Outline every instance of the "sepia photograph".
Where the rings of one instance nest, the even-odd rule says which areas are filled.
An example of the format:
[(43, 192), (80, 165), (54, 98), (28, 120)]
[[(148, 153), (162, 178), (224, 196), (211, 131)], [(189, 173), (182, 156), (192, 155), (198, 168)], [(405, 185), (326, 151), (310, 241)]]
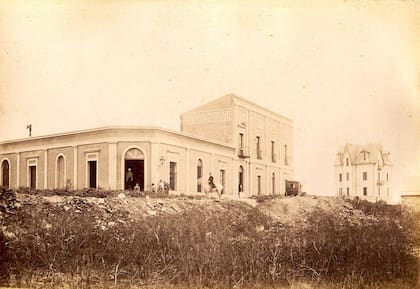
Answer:
[(109, 289), (264, 288), (281, 289), (420, 289), (420, 1), (294, 0), (184, 0), (7, 0), (0, 2), (0, 288)]

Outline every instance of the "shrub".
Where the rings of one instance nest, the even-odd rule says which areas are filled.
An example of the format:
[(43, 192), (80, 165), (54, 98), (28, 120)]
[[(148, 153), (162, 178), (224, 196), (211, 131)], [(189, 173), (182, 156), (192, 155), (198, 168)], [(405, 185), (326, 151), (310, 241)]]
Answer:
[(134, 221), (123, 211), (113, 210), (105, 212), (91, 203), (78, 202), (66, 209), (58, 205), (47, 203), (35, 204), (26, 202), (14, 214), (6, 214), (2, 221), (16, 236), (7, 238), (0, 233), (0, 251), (6, 270), (18, 279), (31, 280), (40, 275), (44, 283), (55, 284), (60, 281), (59, 274), (65, 274), (75, 287), (87, 287), (96, 282), (119, 284), (130, 282), (141, 284), (152, 284), (159, 282), (174, 284), (186, 284), (193, 287), (223, 287), (292, 284), (297, 280), (322, 280), (340, 284), (352, 281), (362, 285), (369, 283), (394, 279), (414, 280), (416, 265), (412, 250), (413, 239), (412, 218), (399, 209), (387, 208), (383, 211), (363, 205), (362, 209), (370, 213), (359, 216), (320, 210), (310, 214), (294, 227), (276, 223), (256, 208), (252, 208), (239, 202), (218, 202), (214, 208), (205, 208), (205, 203), (173, 215), (158, 215)]
[(0, 230), (0, 285), (8, 285), (10, 277), (9, 264), (10, 266), (11, 260), (9, 250), (8, 242), (7, 241), (2, 230)]

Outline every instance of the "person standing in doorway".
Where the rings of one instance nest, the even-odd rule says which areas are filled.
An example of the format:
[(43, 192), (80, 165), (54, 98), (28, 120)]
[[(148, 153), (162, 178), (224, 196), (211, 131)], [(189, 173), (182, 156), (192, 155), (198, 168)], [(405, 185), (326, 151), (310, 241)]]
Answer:
[(128, 170), (126, 176), (127, 189), (131, 190), (133, 187), (133, 171), (132, 173), (131, 168), (128, 168)]
[(216, 187), (214, 183), (214, 180), (212, 175), (211, 174), (210, 172), (208, 182), (210, 189), (211, 190)]

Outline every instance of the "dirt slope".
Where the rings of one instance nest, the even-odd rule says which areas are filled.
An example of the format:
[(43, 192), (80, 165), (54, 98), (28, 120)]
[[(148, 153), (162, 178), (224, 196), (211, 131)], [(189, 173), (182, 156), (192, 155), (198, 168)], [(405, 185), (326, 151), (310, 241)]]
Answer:
[[(308, 196), (265, 198), (255, 199), (248, 198), (234, 199), (227, 197), (220, 199), (200, 197), (171, 196), (167, 197), (129, 196), (123, 193), (116, 193), (106, 197), (90, 197), (50, 195), (44, 196), (17, 192), (15, 196), (3, 197), (0, 203), (0, 220), (7, 215), (13, 215), (14, 211), (24, 207), (28, 213), (27, 217), (37, 217), (63, 210), (71, 214), (81, 214), (86, 210), (95, 211), (98, 222), (131, 221), (138, 221), (145, 217), (169, 214), (179, 214), (186, 210), (197, 208), (209, 214), (213, 211), (234, 210), (240, 212), (242, 207), (250, 208), (254, 207), (276, 221), (290, 225), (305, 222), (305, 216), (317, 210), (321, 210), (333, 212), (340, 216), (351, 217), (363, 217), (363, 213), (352, 208), (350, 204), (341, 199), (332, 197), (322, 197)], [(2, 226), (7, 226), (7, 223), (3, 222)]]

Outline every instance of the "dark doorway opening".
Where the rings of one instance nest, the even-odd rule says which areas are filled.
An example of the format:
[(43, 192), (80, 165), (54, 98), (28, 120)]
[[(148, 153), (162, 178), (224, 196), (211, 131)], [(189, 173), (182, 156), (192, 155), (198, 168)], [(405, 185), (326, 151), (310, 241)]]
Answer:
[(272, 176), (272, 193), (274, 196), (275, 192), (275, 173), (273, 173)]
[(97, 188), (97, 162), (95, 161), (88, 161), (89, 173), (88, 179), (89, 181), (89, 188)]
[(4, 160), (2, 164), (2, 186), (6, 188), (9, 188), (10, 183), (9, 182), (9, 164), (7, 160)]
[(197, 169), (197, 192), (202, 192), (201, 178), (202, 178), (203, 167), (202, 160), (200, 159), (198, 160)]
[(64, 158), (63, 156), (59, 156), (57, 160), (57, 188), (64, 188), (65, 180), (64, 181), (65, 176), (65, 172), (64, 174), (65, 168), (65, 163)]
[(29, 167), (30, 179), (30, 188), (35, 189), (36, 189), (36, 166), (31, 166)]
[[(124, 188), (127, 190), (133, 189), (136, 184), (138, 183), (141, 191), (144, 191), (144, 160), (125, 160), (125, 177), (124, 175), (125, 184)], [(132, 179), (127, 177), (128, 170), (130, 167), (132, 174)]]
[(239, 168), (239, 182), (238, 191), (239, 193), (243, 192), (244, 177), (243, 168), (241, 165)]

